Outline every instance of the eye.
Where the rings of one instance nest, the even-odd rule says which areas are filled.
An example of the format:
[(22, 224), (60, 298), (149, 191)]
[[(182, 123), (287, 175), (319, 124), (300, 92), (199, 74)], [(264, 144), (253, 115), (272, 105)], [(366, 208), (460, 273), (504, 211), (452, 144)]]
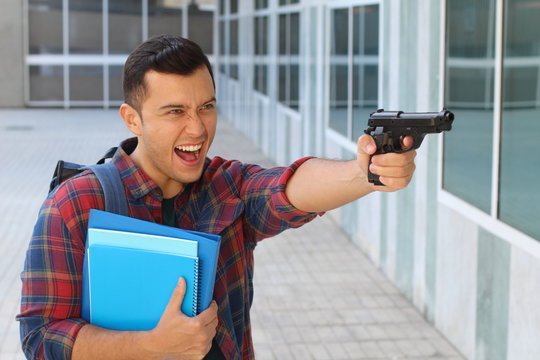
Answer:
[(180, 115), (184, 114), (184, 110), (180, 109), (172, 109), (168, 112), (171, 114), (176, 115)]
[(207, 110), (205, 111), (212, 110), (215, 108), (215, 105), (212, 103), (211, 103), (204, 105), (202, 108), (202, 110)]

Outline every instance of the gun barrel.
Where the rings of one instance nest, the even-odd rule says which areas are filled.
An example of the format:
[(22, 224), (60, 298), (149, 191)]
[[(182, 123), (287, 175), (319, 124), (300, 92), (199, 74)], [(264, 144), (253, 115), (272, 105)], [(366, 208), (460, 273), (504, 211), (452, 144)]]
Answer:
[(432, 127), (437, 129), (437, 132), (439, 132), (451, 129), (451, 124), (454, 119), (454, 115), (451, 111), (444, 109), (439, 112), (411, 113), (400, 111), (384, 111), (383, 109), (379, 109), (378, 111), (371, 114), (368, 123), (369, 126), (374, 127), (384, 127), (388, 126), (395, 127)]

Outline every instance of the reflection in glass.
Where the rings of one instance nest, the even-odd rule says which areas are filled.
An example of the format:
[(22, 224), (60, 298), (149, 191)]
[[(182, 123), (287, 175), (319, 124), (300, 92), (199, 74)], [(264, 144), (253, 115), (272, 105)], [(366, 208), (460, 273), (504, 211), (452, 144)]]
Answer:
[(71, 0), (69, 3), (69, 50), (70, 54), (99, 54), (103, 53), (102, 16), (102, 0)]
[(540, 9), (538, 2), (511, 0), (507, 0), (505, 49), (503, 87), (503, 108), (501, 138), (499, 218), (540, 241), (540, 222), (538, 218), (540, 211), (540, 191), (538, 187), (540, 176), (540, 158), (538, 154), (538, 136), (540, 132), (540, 43), (539, 39), (540, 29)]
[(173, 0), (165, 2), (149, 1), (148, 6), (148, 37), (164, 34), (182, 35), (182, 13), (181, 6), (182, 4), (180, 0)]
[(69, 90), (70, 94), (70, 101), (103, 101), (103, 66), (70, 66), (69, 70), (70, 76), (70, 86)]
[(138, 45), (142, 42), (142, 1), (130, 0), (109, 0), (109, 53), (114, 54), (128, 54)]
[(444, 134), (444, 142), (443, 187), (447, 190), (486, 212), (490, 212), (491, 202), (493, 123), (494, 79), (495, 0), (456, 0), (447, 2), (448, 22), (447, 20), (448, 52), (446, 79), (446, 106), (454, 112), (458, 121), (455, 121), (452, 131)]
[(63, 38), (62, 33), (63, 29), (62, 12), (62, 0), (28, 0), (29, 54), (63, 54)]
[(44, 65), (40, 66), (29, 66), (30, 96), (30, 101), (64, 101), (63, 80), (63, 66), (55, 66)]

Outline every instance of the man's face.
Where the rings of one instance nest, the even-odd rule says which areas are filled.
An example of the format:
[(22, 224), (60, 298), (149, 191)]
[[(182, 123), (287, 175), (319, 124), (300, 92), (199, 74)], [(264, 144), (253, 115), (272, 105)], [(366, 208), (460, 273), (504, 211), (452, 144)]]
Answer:
[(140, 106), (140, 116), (134, 114), (136, 126), (127, 125), (139, 138), (138, 146), (132, 156), (137, 164), (152, 178), (163, 191), (166, 197), (174, 196), (183, 189), (184, 184), (195, 182), (200, 178), (207, 153), (215, 135), (217, 118), (215, 92), (210, 74), (206, 67), (202, 66), (190, 75), (167, 74), (150, 71), (145, 75), (146, 89), (146, 96)]

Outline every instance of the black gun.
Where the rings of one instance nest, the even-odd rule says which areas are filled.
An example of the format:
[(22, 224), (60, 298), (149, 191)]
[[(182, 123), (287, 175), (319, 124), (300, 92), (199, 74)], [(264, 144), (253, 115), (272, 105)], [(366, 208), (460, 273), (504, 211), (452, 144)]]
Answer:
[[(419, 148), (426, 134), (434, 133), (438, 133), (451, 130), (451, 126), (454, 119), (454, 114), (446, 109), (439, 112), (423, 113), (408, 113), (401, 111), (386, 111), (380, 109), (371, 114), (368, 123), (368, 127), (365, 131), (365, 133), (372, 136), (376, 142), (377, 150), (373, 155), (388, 153), (392, 152), (401, 153)], [(408, 135), (413, 137), (413, 145), (407, 149), (403, 149), (401, 145), (401, 141), (403, 137)], [(372, 173), (368, 170), (368, 181), (377, 185), (384, 185), (379, 180), (379, 176)]]

